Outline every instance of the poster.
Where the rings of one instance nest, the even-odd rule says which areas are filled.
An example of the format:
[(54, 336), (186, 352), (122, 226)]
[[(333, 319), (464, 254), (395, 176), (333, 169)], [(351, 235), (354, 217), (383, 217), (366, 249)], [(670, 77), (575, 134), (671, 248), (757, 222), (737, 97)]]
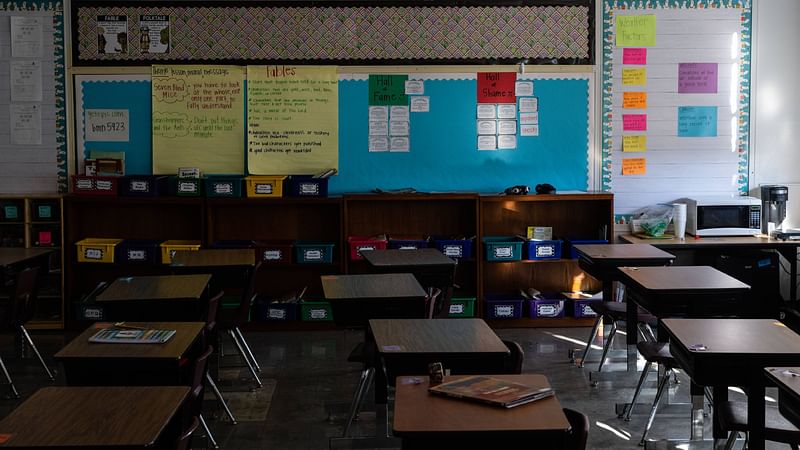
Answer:
[(152, 65), (152, 102), (153, 174), (176, 174), (179, 167), (195, 167), (208, 174), (240, 174), (244, 172), (243, 156), (244, 150), (244, 68), (240, 66), (186, 65)]
[[(312, 66), (272, 65), (270, 66), (247, 66), (248, 120), (248, 169), (251, 174), (277, 174), (281, 175), (314, 174), (330, 169), (338, 169), (339, 152), (338, 143), (338, 75), (336, 66)], [(371, 113), (384, 116), (386, 111), (382, 109), (376, 109)], [(370, 140), (382, 149), (384, 141)], [(399, 92), (404, 92), (404, 82), (399, 84)], [(381, 121), (381, 128), (388, 127), (387, 121)]]
[(98, 53), (103, 54), (128, 54), (128, 25), (127, 16), (123, 15), (99, 15), (97, 19), (98, 47)]
[(42, 47), (43, 39), (42, 34), (43, 30), (42, 25), (42, 18), (38, 17), (27, 17), (13, 16), (10, 18), (11, 32), (11, 55), (15, 58), (38, 58), (42, 57)]
[(11, 102), (42, 102), (42, 78), (41, 63), (36, 60), (10, 60)]
[(376, 105), (380, 106), (403, 105), (408, 105), (408, 96), (405, 89), (405, 84), (408, 79), (408, 75), (369, 75), (368, 84), (368, 104), (372, 106)]
[(139, 25), (140, 29), (140, 48), (142, 53), (159, 54), (165, 54), (170, 52), (170, 15), (140, 15)]

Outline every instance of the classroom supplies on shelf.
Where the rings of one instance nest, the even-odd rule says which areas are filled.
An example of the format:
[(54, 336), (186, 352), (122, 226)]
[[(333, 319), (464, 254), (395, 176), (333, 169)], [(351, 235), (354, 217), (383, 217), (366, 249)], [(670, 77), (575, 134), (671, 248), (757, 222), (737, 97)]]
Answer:
[(115, 263), (115, 247), (124, 240), (113, 238), (86, 238), (75, 243), (77, 248), (77, 262), (100, 263)]
[(522, 259), (522, 248), (523, 240), (515, 236), (488, 236), (483, 238), (484, 247), (487, 261), (499, 262), (504, 261), (518, 261)]
[(286, 176), (249, 176), (245, 177), (247, 197), (283, 197), (283, 186)]
[(177, 251), (192, 251), (199, 250), (201, 245), (201, 241), (187, 240), (167, 240), (160, 244), (161, 249), (162, 261), (163, 264), (170, 264), (174, 256)]
[(387, 249), (388, 241), (385, 235), (378, 235), (376, 236), (350, 236), (347, 238), (350, 249), (350, 261), (364, 260), (361, 252), (365, 251), (380, 250)]

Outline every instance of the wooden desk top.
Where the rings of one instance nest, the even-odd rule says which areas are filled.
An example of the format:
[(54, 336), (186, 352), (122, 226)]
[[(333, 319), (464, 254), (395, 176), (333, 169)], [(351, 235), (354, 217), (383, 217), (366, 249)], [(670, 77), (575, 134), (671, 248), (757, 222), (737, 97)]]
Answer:
[[(570, 429), (570, 425), (557, 398), (553, 396), (540, 400), (508, 409), (466, 400), (449, 398), (428, 393), (428, 376), (422, 377), (398, 377), (396, 384), (393, 431), (398, 435), (417, 433), (456, 432), (529, 431), (566, 431)], [(525, 374), (523, 375), (491, 375), (494, 377), (541, 388), (550, 386), (546, 376), (537, 374)], [(445, 382), (463, 377), (460, 376), (445, 377)], [(423, 380), (420, 384), (412, 384), (415, 378)]]
[(684, 241), (676, 238), (666, 239), (644, 239), (633, 235), (625, 234), (618, 237), (624, 241), (633, 244), (649, 244), (661, 248), (682, 248), (686, 249), (707, 247), (724, 246), (750, 247), (757, 248), (795, 247), (800, 246), (800, 241), (783, 241), (770, 238), (764, 235), (754, 236), (701, 237), (697, 239), (693, 236), (687, 234)]
[(179, 299), (196, 300), (201, 298), (211, 278), (210, 274), (196, 274), (191, 275), (146, 276), (118, 278), (95, 299), (99, 301), (122, 301), (145, 300), (174, 300)]
[(212, 267), (251, 266), (255, 266), (255, 254), (253, 249), (202, 249), (195, 251), (177, 251), (173, 257), (170, 267)]
[(423, 298), (427, 295), (414, 276), (407, 274), (375, 274), (353, 275), (334, 275), (320, 276), (326, 300), (349, 300), (382, 298), (386, 299), (395, 298)]
[(491, 328), (481, 319), (449, 319), (445, 320), (425, 319), (370, 319), (369, 324), (374, 336), (379, 352), (386, 354), (419, 354), (486, 353), (507, 355), (509, 350)]
[(594, 262), (637, 260), (663, 260), (665, 263), (675, 259), (675, 256), (648, 244), (580, 244), (574, 246), (579, 255)]
[(56, 359), (85, 358), (124, 358), (155, 359), (179, 359), (184, 355), (203, 330), (205, 324), (200, 322), (126, 322), (127, 325), (144, 327), (149, 329), (176, 330), (175, 334), (168, 342), (161, 344), (142, 344), (92, 343), (87, 340), (100, 330), (99, 326), (91, 326), (54, 355)]
[(691, 352), (697, 355), (711, 355), (716, 354), (745, 355), (752, 359), (756, 359), (760, 355), (797, 354), (800, 347), (800, 336), (778, 321), (770, 319), (685, 319), (671, 318), (662, 320), (662, 323), (669, 334), (685, 348), (698, 344), (704, 345), (707, 350)]
[(0, 267), (4, 267), (26, 261), (52, 252), (54, 250), (47, 248), (15, 248), (5, 247), (0, 249)]
[(439, 250), (432, 248), (414, 249), (404, 250), (395, 249), (385, 250), (375, 250), (368, 252), (363, 252), (363, 256), (366, 261), (373, 266), (378, 267), (396, 267), (398, 268), (418, 266), (443, 266), (452, 267), (456, 265), (456, 261), (442, 254)]
[(145, 447), (153, 444), (179, 409), (189, 392), (189, 386), (173, 386), (169, 387), (45, 387), (36, 392), (0, 422), (0, 434), (11, 435), (2, 448), (49, 447), (72, 447), (77, 449), (119, 447)]
[(619, 267), (623, 282), (627, 284), (633, 284), (653, 293), (678, 293), (690, 291), (694, 293), (706, 292), (735, 291), (749, 290), (749, 286), (726, 274), (710, 266), (664, 266), (662, 267)]

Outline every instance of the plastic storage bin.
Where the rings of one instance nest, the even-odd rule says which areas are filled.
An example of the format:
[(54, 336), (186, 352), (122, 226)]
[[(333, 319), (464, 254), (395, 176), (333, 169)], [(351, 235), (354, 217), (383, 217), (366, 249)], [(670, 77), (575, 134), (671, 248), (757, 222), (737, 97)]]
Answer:
[(60, 240), (60, 228), (56, 225), (35, 224), (31, 226), (31, 233), (32, 245), (36, 247), (53, 247), (61, 245)]
[(170, 177), (170, 191), (172, 195), (191, 197), (197, 197), (202, 195), (203, 181), (201, 178), (188, 178)]
[(597, 317), (597, 313), (589, 306), (598, 300), (586, 299), (584, 300), (573, 300), (573, 316), (576, 318)]
[(0, 221), (5, 222), (24, 222), (24, 206), (22, 200), (4, 200), (0, 202)]
[(525, 244), (525, 260), (552, 260), (561, 258), (561, 240), (528, 240)]
[(236, 198), (242, 196), (242, 185), (243, 181), (241, 177), (227, 176), (208, 176), (205, 180), (205, 189), (207, 197), (219, 197)]
[(300, 316), (302, 321), (309, 322), (328, 322), (333, 321), (333, 316), (330, 302), (324, 301), (301, 301), (300, 306), (301, 313)]
[(350, 260), (354, 261), (359, 260), (363, 260), (362, 251), (382, 250), (386, 249), (388, 244), (387, 239), (383, 236), (366, 237), (364, 236), (350, 236), (348, 239), (349, 250), (350, 256)]
[(76, 245), (78, 253), (77, 258), (78, 262), (99, 263), (114, 263), (115, 259), (115, 252), (116, 246), (122, 242), (122, 239), (106, 238), (87, 238), (76, 242)]
[(328, 178), (313, 178), (310, 176), (292, 176), (286, 181), (289, 185), (288, 191), (290, 196), (297, 197), (327, 197), (328, 193)]
[(565, 245), (564, 253), (566, 253), (568, 247), (570, 258), (573, 259), (578, 259), (578, 254), (574, 247), (576, 245), (589, 245), (604, 244), (608, 244), (608, 240), (586, 240), (570, 239), (565, 241), (564, 245)]
[(184, 251), (182, 250), (190, 251), (199, 250), (201, 245), (200, 241), (186, 240), (168, 240), (160, 243), (161, 251), (162, 264), (170, 264), (176, 251)]
[(157, 264), (159, 260), (160, 250), (159, 246), (160, 242), (156, 240), (126, 240), (120, 245), (119, 258), (119, 262), (138, 264)]
[(564, 299), (545, 299), (541, 300), (533, 299), (528, 300), (529, 308), (529, 317), (534, 318), (557, 318), (564, 317), (565, 310), (564, 305)]
[(297, 303), (272, 303), (267, 300), (261, 300), (255, 304), (256, 319), (260, 321), (296, 321), (298, 305)]
[(96, 176), (72, 175), (73, 187), (73, 193), (78, 195), (101, 196), (117, 196), (119, 185), (119, 177), (104, 177)]
[(499, 319), (518, 319), (522, 317), (523, 313), (523, 308), (524, 298), (517, 295), (487, 295), (484, 301), (485, 317), (490, 320)]
[(475, 297), (455, 297), (451, 299), (448, 317), (455, 318), (465, 318), (474, 317)]
[(429, 247), (429, 242), (426, 238), (419, 236), (398, 236), (396, 237), (389, 237), (388, 242), (388, 248), (393, 249), (397, 249), (414, 250)]
[(326, 242), (304, 241), (296, 241), (294, 245), (295, 261), (299, 264), (329, 264), (333, 262), (333, 253), (335, 244)]
[(169, 177), (165, 176), (135, 175), (121, 177), (119, 191), (120, 196), (135, 197), (153, 197), (161, 195), (167, 195)]
[(31, 215), (33, 220), (45, 222), (53, 221), (60, 221), (60, 206), (58, 200), (50, 200), (38, 199), (31, 201)]
[(286, 176), (249, 176), (245, 178), (247, 190), (247, 197), (281, 197), (283, 192), (283, 182)]
[(256, 258), (259, 260), (269, 264), (291, 264), (293, 247), (293, 242), (289, 240), (272, 240), (268, 241), (255, 241), (256, 253)]
[(445, 237), (432, 237), (433, 246), (446, 256), (458, 259), (468, 259), (472, 257), (472, 253), (473, 239), (456, 239)]
[(486, 260), (494, 262), (511, 261), (519, 261), (522, 257), (522, 248), (523, 240), (514, 236), (491, 236), (483, 238), (484, 249), (486, 254)]

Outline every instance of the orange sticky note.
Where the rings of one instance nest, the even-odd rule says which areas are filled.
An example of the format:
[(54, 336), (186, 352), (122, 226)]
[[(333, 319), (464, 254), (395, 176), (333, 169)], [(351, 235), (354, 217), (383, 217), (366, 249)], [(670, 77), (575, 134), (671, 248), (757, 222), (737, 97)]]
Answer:
[(623, 108), (628, 109), (643, 109), (647, 107), (647, 92), (623, 92)]
[(623, 138), (623, 152), (643, 152), (647, 150), (647, 135), (624, 135)]
[(641, 175), (646, 174), (646, 158), (628, 158), (622, 160), (622, 175)]

